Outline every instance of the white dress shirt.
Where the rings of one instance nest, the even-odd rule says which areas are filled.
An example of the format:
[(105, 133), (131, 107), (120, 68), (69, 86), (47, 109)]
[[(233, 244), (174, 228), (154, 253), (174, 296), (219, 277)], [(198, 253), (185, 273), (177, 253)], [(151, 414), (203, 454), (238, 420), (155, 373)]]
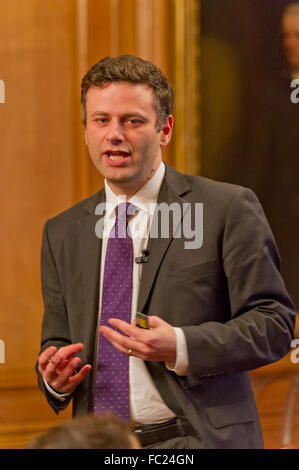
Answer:
[[(131, 419), (137, 423), (148, 424), (159, 423), (174, 418), (173, 412), (166, 406), (152, 380), (144, 361), (131, 355), (129, 365), (130, 407)], [(141, 250), (146, 248), (153, 214), (158, 195), (165, 174), (165, 166), (162, 161), (153, 177), (129, 200), (138, 209), (130, 219), (128, 223), (132, 237), (134, 258), (141, 255)], [(102, 289), (106, 250), (109, 235), (115, 223), (115, 208), (122, 202), (126, 201), (126, 196), (116, 196), (105, 179), (106, 205), (106, 211), (104, 221), (104, 234), (102, 242), (101, 270), (99, 296), (99, 319), (98, 324), (100, 324)], [(164, 364), (167, 368), (182, 376), (187, 375), (188, 371), (188, 356), (186, 342), (183, 331), (179, 328), (174, 328), (176, 336), (177, 355), (175, 364)], [(132, 321), (136, 316), (139, 288), (143, 264), (134, 263), (133, 270), (133, 284), (131, 317)], [(45, 381), (47, 389), (59, 399), (63, 401), (68, 394), (56, 394)]]

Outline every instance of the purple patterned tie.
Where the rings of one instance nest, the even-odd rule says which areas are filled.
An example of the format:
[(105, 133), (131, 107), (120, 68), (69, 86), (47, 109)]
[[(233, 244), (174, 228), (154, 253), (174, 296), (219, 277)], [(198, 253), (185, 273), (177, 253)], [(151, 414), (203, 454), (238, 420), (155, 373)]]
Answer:
[[(116, 222), (110, 233), (107, 246), (102, 294), (101, 325), (107, 325), (112, 328), (108, 323), (108, 319), (112, 317), (118, 318), (130, 323), (131, 319), (132, 285), (133, 261), (133, 248), (132, 239), (129, 232), (128, 219), (136, 208), (130, 203), (121, 203), (117, 208)], [(95, 388), (94, 413), (99, 413), (106, 410), (112, 411), (120, 417), (129, 418), (129, 356), (120, 352), (100, 334)]]

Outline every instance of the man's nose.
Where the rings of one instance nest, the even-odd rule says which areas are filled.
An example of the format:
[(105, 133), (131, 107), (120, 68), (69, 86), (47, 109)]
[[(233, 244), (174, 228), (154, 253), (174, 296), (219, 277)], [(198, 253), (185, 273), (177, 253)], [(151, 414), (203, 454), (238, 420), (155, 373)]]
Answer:
[(117, 122), (111, 122), (106, 137), (108, 141), (114, 144), (116, 144), (124, 141), (124, 134), (123, 129), (121, 123)]

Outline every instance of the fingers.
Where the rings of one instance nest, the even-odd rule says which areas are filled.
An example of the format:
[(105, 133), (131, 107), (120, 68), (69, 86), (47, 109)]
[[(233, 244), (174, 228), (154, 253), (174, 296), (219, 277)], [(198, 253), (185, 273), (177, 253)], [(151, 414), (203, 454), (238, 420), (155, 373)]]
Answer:
[(69, 377), (68, 382), (68, 383), (66, 386), (67, 394), (70, 386), (71, 391), (80, 383), (83, 381), (90, 371), (91, 371), (92, 367), (92, 366), (88, 364), (84, 366), (83, 366), (81, 370), (75, 375), (71, 377)]
[(78, 374), (77, 380), (68, 382), (69, 380), (75, 373), (81, 363), (81, 359), (73, 356), (81, 351), (85, 346), (81, 343), (77, 343), (62, 347), (58, 351), (56, 347), (52, 346), (43, 351), (39, 357), (38, 366), (39, 370), (48, 384), (58, 392), (67, 393), (71, 391), (86, 377), (87, 373), (91, 370), (91, 366), (87, 365), (82, 368), (83, 372)]
[(74, 354), (77, 354), (83, 350), (84, 346), (82, 343), (75, 343), (77, 344), (73, 344), (66, 346), (62, 347), (58, 350), (57, 354), (61, 355), (62, 359), (67, 359), (71, 358)]
[[(106, 326), (100, 326), (100, 332), (105, 338), (111, 342), (113, 346), (121, 352), (127, 354), (130, 349), (133, 351), (133, 355), (141, 359), (148, 360), (152, 359), (150, 355), (151, 354), (151, 350), (150, 346), (151, 338), (147, 337), (149, 332), (145, 330), (140, 332), (140, 328), (125, 323), (119, 320), (112, 319), (108, 322), (119, 328), (126, 333), (126, 336)], [(118, 322), (124, 323), (124, 325), (117, 324)]]
[(53, 362), (58, 364), (63, 360), (67, 360), (75, 354), (79, 353), (85, 346), (81, 343), (72, 344), (67, 346), (61, 347), (57, 352), (57, 348), (55, 346), (51, 346), (41, 353), (39, 357), (38, 363), (40, 372), (43, 373), (48, 364)]
[(56, 370), (58, 374), (59, 373), (62, 372), (69, 363), (69, 360), (62, 360), (58, 366)]
[(53, 346), (52, 346), (43, 351), (39, 357), (38, 364), (38, 368), (41, 373), (42, 374), (43, 374), (45, 369), (49, 362), (56, 352), (57, 350), (57, 348)]
[(81, 370), (77, 374), (76, 371), (79, 367), (81, 363), (81, 359), (77, 357), (70, 360), (68, 365), (64, 368), (63, 372), (58, 375), (55, 379), (51, 381), (51, 385), (56, 391), (64, 393), (68, 393), (72, 392), (79, 383), (84, 379), (91, 369), (91, 365), (87, 365), (83, 366)]
[(170, 326), (167, 322), (160, 318), (160, 317), (152, 315), (149, 315), (148, 318), (148, 322), (149, 328), (156, 328), (164, 326)]
[(81, 359), (76, 357), (77, 358), (70, 358), (66, 360), (58, 353), (56, 353), (51, 360), (48, 365), (45, 371), (44, 377), (46, 381), (56, 389), (58, 390), (57, 385), (60, 385), (66, 379), (60, 380), (61, 375), (64, 377), (68, 375), (72, 375), (76, 369), (81, 363)]
[(106, 326), (101, 326), (100, 329), (100, 333), (116, 347), (120, 352), (127, 353), (128, 349), (136, 350), (138, 349), (139, 351), (143, 347), (142, 343), (137, 342), (136, 339), (125, 336), (110, 328)]
[(117, 328), (130, 337), (135, 339), (138, 340), (144, 341), (144, 339), (150, 337), (150, 331), (146, 329), (140, 328), (133, 324), (129, 324), (121, 320), (114, 318), (110, 318), (108, 321), (111, 325)]
[(149, 329), (143, 329), (138, 327), (133, 324), (129, 324), (121, 320), (114, 318), (109, 319), (109, 324), (121, 331), (119, 332), (106, 326), (100, 326), (100, 332), (120, 351), (127, 354), (129, 349), (133, 351), (133, 355), (143, 360), (171, 362), (176, 356), (176, 337), (173, 327), (168, 323), (156, 316), (149, 316)]

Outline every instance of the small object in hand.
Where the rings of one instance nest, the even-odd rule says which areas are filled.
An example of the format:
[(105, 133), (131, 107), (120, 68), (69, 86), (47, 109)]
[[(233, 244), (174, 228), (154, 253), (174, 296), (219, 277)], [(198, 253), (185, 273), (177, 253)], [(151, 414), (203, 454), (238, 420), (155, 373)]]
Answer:
[(136, 318), (136, 326), (137, 326), (141, 328), (147, 329), (149, 328), (148, 321), (148, 316), (142, 313), (138, 312), (137, 311)]
[(133, 352), (132, 348), (131, 350), (130, 348), (127, 352), (128, 356), (132, 356)]

